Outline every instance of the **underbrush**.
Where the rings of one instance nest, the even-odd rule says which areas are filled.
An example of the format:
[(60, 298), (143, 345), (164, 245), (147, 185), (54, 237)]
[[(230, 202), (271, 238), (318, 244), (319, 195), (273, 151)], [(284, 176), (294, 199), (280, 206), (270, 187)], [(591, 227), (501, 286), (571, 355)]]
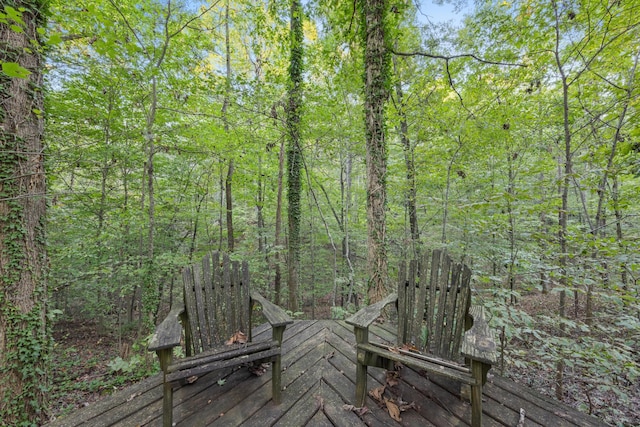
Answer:
[(95, 401), (142, 379), (158, 371), (159, 367), (152, 354), (146, 352), (146, 345), (132, 340), (118, 340), (108, 333), (102, 332), (94, 322), (59, 322), (54, 329), (53, 361), (51, 375), (50, 418), (56, 418), (74, 411)]
[(558, 398), (558, 372), (562, 373), (561, 401), (615, 426), (640, 426), (640, 332), (640, 319), (632, 313), (632, 308), (600, 295), (595, 317), (589, 324), (584, 321), (584, 308), (579, 298), (577, 305), (567, 306), (568, 318), (557, 317), (558, 293), (533, 292), (524, 296), (516, 295), (519, 304), (511, 305), (498, 302), (510, 300), (510, 295), (496, 298), (484, 303), (492, 315), (491, 324), (499, 332), (500, 362), (495, 371), (513, 379), (517, 382), (531, 387), (542, 394)]

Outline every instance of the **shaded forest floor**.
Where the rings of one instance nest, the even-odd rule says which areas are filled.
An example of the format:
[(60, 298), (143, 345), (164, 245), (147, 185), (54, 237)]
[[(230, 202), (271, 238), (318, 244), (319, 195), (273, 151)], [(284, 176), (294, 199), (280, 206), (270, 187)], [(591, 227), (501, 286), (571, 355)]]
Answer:
[[(103, 330), (94, 322), (62, 321), (57, 323), (54, 329), (55, 344), (53, 353), (51, 406), (50, 417), (58, 417), (88, 405), (149, 375), (159, 368), (153, 356), (143, 348), (137, 348), (131, 336), (119, 339), (111, 332)], [(565, 394), (564, 403), (596, 416), (613, 425), (640, 425), (640, 384), (631, 387), (631, 391), (624, 400), (614, 391), (602, 392), (578, 376), (565, 376)], [(543, 369), (519, 368), (511, 366), (503, 373), (517, 382), (528, 386), (540, 393), (554, 397), (555, 385), (555, 372), (553, 368)], [(545, 315), (556, 309), (557, 295), (536, 293), (525, 297), (519, 308), (532, 316)], [(329, 308), (316, 307), (316, 317), (326, 317), (319, 314), (329, 314)], [(514, 341), (511, 346), (522, 346), (522, 350), (526, 350), (526, 343)], [(311, 318), (307, 307), (305, 316)], [(619, 414), (621, 421), (616, 420), (615, 414)], [(500, 373), (496, 366), (495, 373)]]
[[(52, 390), (50, 394), (50, 418), (58, 417), (88, 405), (111, 393), (134, 383), (149, 374), (154, 369), (152, 355), (145, 359), (138, 356), (132, 360), (132, 340), (126, 338), (118, 340), (114, 335), (100, 328), (97, 323), (89, 321), (60, 321), (54, 327), (54, 342), (52, 370), (51, 376)], [(138, 360), (133, 364), (125, 361)]]
[[(599, 364), (595, 359), (597, 355), (593, 354), (592, 360), (584, 356), (598, 351), (589, 348), (584, 353), (568, 356), (563, 375), (563, 403), (600, 419), (611, 425), (620, 426), (640, 426), (640, 382), (621, 377), (613, 379), (619, 383), (609, 388), (612, 372), (625, 370), (619, 366), (614, 369)], [(516, 358), (529, 363), (526, 367), (509, 364), (502, 374), (520, 384), (528, 386), (539, 393), (556, 399), (556, 363), (543, 362), (540, 359), (546, 345), (545, 338), (558, 333), (557, 325), (549, 326), (541, 325), (539, 339), (515, 338), (509, 344), (508, 352), (512, 354), (520, 353)], [(534, 291), (523, 296), (515, 307), (535, 319), (554, 318), (558, 310), (558, 292), (545, 293)], [(569, 321), (581, 325), (586, 316), (584, 294), (577, 300), (567, 295), (566, 310)], [(616, 316), (595, 315), (601, 317), (603, 329), (599, 330), (595, 321), (588, 334), (592, 342), (610, 343), (614, 337), (606, 334), (607, 321), (615, 322)], [(640, 342), (636, 342), (634, 346), (635, 361), (636, 365), (640, 364)], [(633, 341), (633, 330), (626, 334), (621, 327), (615, 337), (620, 339), (623, 334)], [(575, 330), (566, 332), (578, 343), (582, 340), (575, 335)], [(594, 307), (595, 313), (604, 313), (603, 307)], [(617, 364), (623, 363), (610, 358), (606, 363)], [(585, 371), (590, 369), (584, 366), (591, 363), (590, 373)], [(595, 305), (604, 304), (596, 300)], [(496, 374), (500, 368), (494, 367)], [(598, 381), (599, 371), (602, 377)]]

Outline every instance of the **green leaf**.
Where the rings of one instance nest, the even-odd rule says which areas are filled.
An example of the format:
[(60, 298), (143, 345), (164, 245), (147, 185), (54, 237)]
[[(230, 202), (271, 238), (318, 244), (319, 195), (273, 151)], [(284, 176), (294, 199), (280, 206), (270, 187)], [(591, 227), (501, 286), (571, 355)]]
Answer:
[(47, 45), (54, 45), (58, 44), (62, 42), (62, 38), (60, 33), (54, 33), (52, 34), (51, 34), (47, 41)]
[(20, 26), (13, 24), (11, 25), (10, 26), (11, 30), (15, 32), (16, 33), (24, 33), (24, 30)]
[(4, 9), (8, 18), (12, 20), (17, 23), (23, 24), (24, 22), (22, 19), (22, 13), (10, 6), (5, 6)]
[(18, 64), (13, 62), (2, 62), (2, 72), (10, 77), (21, 78), (25, 78), (29, 76), (31, 72)]

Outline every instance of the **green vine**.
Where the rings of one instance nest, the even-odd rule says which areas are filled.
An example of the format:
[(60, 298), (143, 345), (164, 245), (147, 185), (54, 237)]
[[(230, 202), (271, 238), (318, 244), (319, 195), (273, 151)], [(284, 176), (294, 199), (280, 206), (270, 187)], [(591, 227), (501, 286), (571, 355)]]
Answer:
[[(3, 353), (0, 357), (0, 420), (10, 425), (23, 426), (34, 426), (46, 419), (47, 373), (51, 343), (49, 325), (46, 316), (46, 296), (43, 217), (36, 202), (25, 202), (25, 196), (29, 196), (24, 179), (18, 177), (22, 165), (34, 161), (27, 156), (27, 143), (16, 132), (16, 120), (9, 114), (21, 114), (0, 108), (0, 235), (0, 326), (4, 335)], [(0, 62), (3, 66), (0, 75), (0, 100), (5, 107), (16, 89), (25, 92), (33, 107), (28, 109), (36, 116), (29, 119), (35, 122), (41, 119), (42, 93), (35, 78), (29, 77), (33, 73), (39, 74), (40, 70), (24, 70), (19, 65), (23, 55), (40, 55), (40, 48), (28, 52), (20, 46), (13, 46), (5, 42), (0, 47)], [(35, 29), (44, 27), (48, 4), (47, 0), (8, 0), (0, 9), (0, 34), (17, 33), (24, 34), (30, 42), (30, 46), (39, 47), (40, 32)], [(36, 215), (37, 222), (32, 230), (27, 229), (27, 215)], [(15, 85), (12, 79), (28, 79), (25, 84)], [(32, 256), (38, 257), (36, 265), (30, 265)], [(37, 211), (28, 211), (33, 205)], [(16, 64), (12, 68), (6, 64)]]

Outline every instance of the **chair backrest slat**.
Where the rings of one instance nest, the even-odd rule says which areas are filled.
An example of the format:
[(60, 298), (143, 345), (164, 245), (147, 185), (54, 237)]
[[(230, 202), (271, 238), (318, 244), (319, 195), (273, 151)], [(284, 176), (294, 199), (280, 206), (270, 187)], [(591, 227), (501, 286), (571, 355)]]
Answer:
[(251, 311), (249, 288), (248, 284), (250, 283), (249, 268), (248, 261), (244, 260), (242, 263), (242, 269), (239, 283), (241, 284), (240, 289), (240, 308), (238, 312), (240, 316), (240, 329), (245, 332), (249, 333), (251, 326), (249, 322)]
[(191, 315), (197, 312), (195, 293), (195, 287), (193, 275), (193, 269), (191, 265), (183, 269), (182, 277), (184, 286), (184, 301), (187, 314), (188, 328), (185, 332), (191, 336), (186, 339), (191, 344), (187, 349), (187, 355), (191, 355), (199, 352), (200, 342), (199, 329), (197, 315)]
[[(220, 337), (216, 335), (215, 327), (218, 317), (218, 316), (215, 310), (215, 294), (213, 290), (212, 263), (212, 258), (211, 254), (206, 254), (202, 260), (202, 271), (206, 303), (206, 312), (208, 331), (209, 329), (210, 340), (211, 344), (219, 342)], [(211, 284), (210, 286), (205, 284)]]
[(241, 331), (248, 335), (250, 308), (249, 270), (247, 262), (231, 261), (227, 253), (221, 256), (217, 251), (204, 256), (200, 263), (187, 267), (183, 270), (184, 298), (187, 315), (191, 343), (193, 348), (189, 350), (193, 355), (223, 343), (233, 336), (236, 332)]
[(471, 272), (467, 266), (454, 262), (443, 250), (435, 250), (430, 253), (425, 253), (418, 261), (411, 260), (407, 269), (406, 262), (401, 262), (398, 277), (399, 344), (413, 344), (422, 351), (455, 361), (459, 356), (461, 337), (467, 325), (466, 316), (470, 301), (470, 286)]
[[(401, 260), (398, 272), (398, 313), (407, 313), (408, 311), (413, 309), (408, 307), (410, 299), (407, 295), (409, 289), (408, 283), (406, 279), (407, 275), (406, 268), (406, 260)], [(398, 343), (401, 344), (407, 342), (407, 337), (410, 336), (408, 325), (409, 316), (398, 316)]]
[(415, 337), (420, 337), (422, 333), (425, 303), (427, 298), (426, 287), (422, 286), (417, 286), (422, 265), (416, 260), (411, 260), (410, 263), (408, 284), (412, 294), (412, 306), (413, 320), (411, 330), (411, 335)]

